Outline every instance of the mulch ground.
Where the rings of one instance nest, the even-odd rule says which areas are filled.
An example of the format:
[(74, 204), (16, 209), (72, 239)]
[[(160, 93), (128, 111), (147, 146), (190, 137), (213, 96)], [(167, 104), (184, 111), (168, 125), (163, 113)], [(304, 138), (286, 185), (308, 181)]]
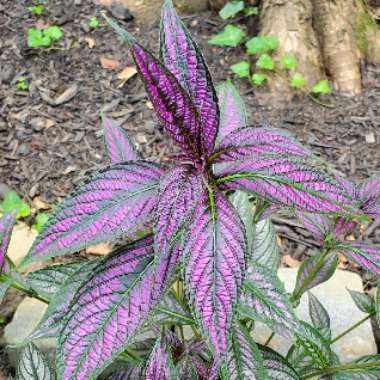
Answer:
[[(51, 1), (42, 19), (44, 23), (60, 25), (64, 31), (64, 37), (55, 49), (42, 52), (28, 49), (26, 43), (26, 30), (39, 20), (26, 9), (30, 2), (3, 0), (0, 6), (0, 198), (7, 189), (14, 189), (31, 204), (36, 196), (51, 205), (58, 203), (83, 179), (85, 173), (105, 166), (107, 162), (101, 136), (98, 113), (103, 112), (119, 121), (137, 143), (143, 157), (159, 162), (172, 152), (173, 146), (158, 126), (143, 86), (137, 77), (130, 78), (123, 86), (117, 75), (123, 68), (134, 66), (125, 46), (121, 46), (116, 36), (102, 24), (92, 32), (88, 26), (89, 17), (100, 13), (102, 8), (87, 1), (75, 0), (69, 2)], [(323, 107), (307, 98), (298, 99), (284, 109), (261, 105), (259, 93), (243, 81), (234, 80), (245, 100), (251, 123), (262, 123), (287, 129), (293, 133), (322, 159), (329, 163), (329, 169), (359, 181), (376, 174), (380, 169), (380, 68), (363, 67), (363, 80), (365, 87), (362, 95), (353, 98), (332, 95), (330, 100), (336, 104), (334, 108)], [(216, 83), (230, 77), (229, 66), (243, 58), (243, 50), (227, 50), (207, 45), (208, 37), (221, 29), (221, 24), (216, 14), (204, 11), (201, 15), (186, 16), (185, 20), (201, 46)], [(307, 232), (298, 226), (296, 221), (277, 216), (275, 221), (282, 239), (282, 253), (300, 260), (318, 247)], [(158, 20), (153, 23), (137, 20), (129, 22), (127, 26), (147, 47), (157, 50)], [(380, 243), (380, 227), (371, 223), (363, 234)], [(100, 63), (101, 57), (120, 62), (118, 69), (104, 69)], [(17, 91), (15, 80), (21, 76), (26, 78), (29, 85), (29, 91)], [(363, 276), (366, 282), (371, 278)]]

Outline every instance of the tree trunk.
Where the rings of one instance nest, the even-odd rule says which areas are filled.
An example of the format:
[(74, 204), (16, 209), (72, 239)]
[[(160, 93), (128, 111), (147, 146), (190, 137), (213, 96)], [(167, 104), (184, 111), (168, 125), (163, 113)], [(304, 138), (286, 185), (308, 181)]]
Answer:
[[(263, 0), (260, 9), (260, 20), (259, 27), (261, 35), (269, 35), (276, 36), (279, 41), (279, 46), (273, 54), (273, 56), (277, 61), (284, 55), (292, 55), (296, 57), (297, 61), (297, 67), (289, 74), (300, 73), (306, 80), (306, 89), (308, 89), (324, 76), (322, 58), (318, 41), (314, 32), (312, 25), (312, 5), (310, 0), (286, 1), (288, 0)], [(289, 76), (280, 72), (269, 80), (270, 100), (273, 101), (272, 96), (283, 102), (291, 100), (294, 94), (294, 90), (290, 87)]]

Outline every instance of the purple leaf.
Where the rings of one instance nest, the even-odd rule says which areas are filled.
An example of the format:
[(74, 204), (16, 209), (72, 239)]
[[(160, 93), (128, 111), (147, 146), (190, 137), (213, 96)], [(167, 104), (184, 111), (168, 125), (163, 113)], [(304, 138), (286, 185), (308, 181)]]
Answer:
[(164, 170), (154, 164), (140, 161), (132, 163), (118, 164), (98, 172), (60, 205), (53, 214), (35, 241), (25, 261), (33, 259), (38, 260), (54, 256), (71, 253), (100, 242), (115, 239), (123, 234), (133, 234), (145, 224), (150, 223), (154, 216), (154, 212), (157, 202), (157, 192), (158, 182)]
[(268, 347), (260, 346), (260, 350), (263, 357), (264, 365), (267, 371), (269, 376), (268, 380), (301, 380), (300, 376), (297, 373), (292, 366), (288, 363), (286, 359)]
[(102, 121), (104, 132), (104, 136), (108, 155), (112, 164), (116, 164), (121, 163), (127, 161), (135, 161), (139, 159), (138, 155), (134, 146), (126, 132), (121, 128), (117, 122), (104, 116)]
[(144, 325), (170, 283), (178, 259), (179, 251), (176, 246), (169, 255), (165, 255), (153, 261), (153, 238), (147, 238), (132, 244), (128, 247), (120, 250), (102, 260), (94, 270), (91, 277), (79, 290), (75, 295), (60, 335), (57, 357), (57, 370), (62, 380), (83, 380), (94, 379), (118, 355), (122, 352)]
[(297, 211), (297, 215), (299, 220), (306, 229), (313, 234), (318, 241), (323, 242), (328, 234), (332, 231), (332, 223), (330, 219), (326, 216), (315, 213), (306, 213), (301, 211)]
[(299, 143), (288, 133), (274, 128), (262, 127), (258, 128), (248, 127), (232, 131), (230, 134), (223, 138), (219, 145), (215, 148), (215, 162), (253, 158), (258, 155), (267, 154), (284, 154), (303, 157), (309, 157), (311, 154), (309, 150), (305, 148)]
[(304, 211), (324, 213), (331, 212), (346, 212), (345, 209), (350, 207), (350, 202), (345, 192), (335, 180), (324, 173), (310, 166), (303, 161), (282, 156), (275, 157), (271, 155), (258, 158), (254, 160), (249, 160), (226, 163), (214, 168), (218, 177), (217, 182), (222, 185), (222, 189), (241, 189), (251, 192), (265, 200), (285, 206), (293, 207)]
[[(296, 283), (294, 292), (298, 292), (300, 297), (307, 290), (311, 289), (320, 284), (326, 281), (331, 278), (337, 268), (338, 260), (337, 256), (335, 252), (330, 252), (324, 259), (321, 263), (319, 263), (321, 254), (317, 254), (308, 258), (304, 260), (298, 271)], [(313, 272), (317, 269), (317, 265), (319, 268), (318, 273), (310, 283), (303, 289), (301, 289), (306, 278)]]
[(266, 324), (272, 329), (281, 335), (287, 338), (291, 338), (294, 333), (298, 331), (298, 320), (294, 312), (283, 285), (271, 268), (270, 269), (256, 262), (251, 261), (247, 269), (244, 285), (244, 290), (240, 298), (239, 311), (242, 316), (252, 319), (261, 321)]
[(360, 201), (361, 210), (365, 212), (366, 214), (371, 216), (377, 219), (380, 219), (380, 177), (371, 178), (360, 185), (357, 190), (357, 196), (359, 203)]
[[(77, 265), (75, 270), (70, 273), (63, 282), (56, 293), (52, 295), (52, 297), (49, 303), (48, 307), (36, 328), (30, 336), (29, 339), (37, 339), (43, 337), (54, 337), (59, 333), (62, 324), (70, 309), (70, 305), (74, 296), (80, 287), (87, 281), (95, 267), (99, 264), (99, 260), (93, 260), (83, 263), (79, 266)], [(56, 267), (64, 266), (63, 264)]]
[(236, 130), (243, 128), (247, 126), (247, 118), (245, 106), (243, 100), (236, 89), (230, 81), (225, 81), (217, 87), (217, 91), (220, 110), (220, 121), (219, 130), (217, 138), (219, 140), (223, 139), (231, 133)]
[(158, 253), (163, 255), (178, 237), (178, 235), (184, 224), (188, 223), (193, 214), (198, 196), (202, 191), (202, 177), (198, 174), (193, 172), (191, 167), (183, 166), (179, 166), (169, 170), (162, 178), (159, 189), (159, 197), (157, 211), (158, 221), (155, 230), (155, 241)]
[(339, 248), (340, 252), (348, 258), (352, 260), (365, 269), (379, 276), (380, 276), (380, 248), (370, 243), (363, 242), (357, 241), (345, 241), (343, 246)]
[(183, 150), (192, 158), (198, 157), (202, 154), (201, 147), (197, 139), (197, 135), (201, 124), (195, 107), (189, 96), (179, 83), (173, 74), (167, 69), (148, 51), (141, 46), (131, 35), (112, 20), (107, 19), (109, 24), (129, 46), (141, 78), (145, 85), (148, 94), (158, 117), (163, 127), (166, 131)]
[(355, 222), (350, 220), (348, 220), (343, 217), (339, 217), (332, 232), (332, 235), (334, 238), (343, 237), (343, 238), (352, 231), (355, 226)]
[(4, 270), (5, 262), (5, 258), (10, 240), (11, 236), (12, 229), (16, 219), (17, 212), (15, 210), (7, 214), (6, 214), (0, 218), (0, 272)]
[(167, 344), (165, 337), (161, 337), (163, 338), (158, 339), (148, 361), (145, 376), (145, 380), (171, 380), (173, 379), (172, 375), (174, 371), (174, 365), (172, 360), (172, 356)]
[(217, 98), (209, 70), (200, 51), (183, 22), (179, 18), (174, 8), (171, 0), (166, 0), (163, 5), (162, 12), (160, 34), (160, 58), (182, 86), (188, 93), (199, 115), (200, 123), (195, 131), (194, 137), (198, 144), (200, 142), (203, 153), (207, 155), (211, 153), (214, 147), (214, 142), (217, 134), (219, 122), (219, 111)]
[(216, 358), (224, 358), (227, 352), (229, 332), (236, 303), (238, 299), (245, 269), (245, 258), (246, 246), (244, 226), (242, 222), (231, 205), (220, 192), (210, 193), (204, 192), (199, 195), (199, 200), (194, 214), (194, 218), (188, 228), (188, 233), (185, 238), (184, 247), (185, 266), (184, 264), (185, 283), (195, 314), (201, 325), (203, 332), (207, 336)]
[(247, 379), (254, 380), (267, 380), (263, 363), (263, 359), (257, 346), (247, 329), (240, 323), (233, 327), (232, 334), (232, 349), (229, 350), (227, 355), (226, 364), (228, 374), (227, 378), (230, 380), (243, 380)]
[(132, 368), (117, 370), (119, 371), (114, 372), (108, 380), (138, 380), (142, 379), (142, 375), (143, 371), (142, 368), (138, 367), (130, 367)]

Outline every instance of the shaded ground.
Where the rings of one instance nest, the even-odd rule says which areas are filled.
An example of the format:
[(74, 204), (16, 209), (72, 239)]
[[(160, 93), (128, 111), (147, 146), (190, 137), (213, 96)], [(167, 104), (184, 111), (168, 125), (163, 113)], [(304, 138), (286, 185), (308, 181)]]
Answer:
[[(88, 22), (89, 16), (98, 15), (102, 7), (78, 0), (70, 2), (51, 1), (47, 11), (41, 19), (46, 23), (61, 25), (64, 31), (64, 37), (58, 51), (36, 52), (26, 48), (26, 30), (37, 23), (38, 18), (26, 11), (31, 2), (3, 0), (0, 5), (0, 196), (6, 185), (15, 190), (30, 203), (37, 196), (52, 205), (62, 200), (81, 180), (86, 172), (106, 165), (99, 124), (99, 112), (103, 111), (120, 122), (138, 144), (143, 155), (153, 160), (163, 160), (172, 150), (173, 145), (162, 133), (150, 108), (146, 94), (138, 78), (134, 77), (121, 86), (117, 74), (124, 68), (133, 65), (125, 47), (121, 46), (114, 34), (102, 25), (94, 31), (89, 31)], [(267, 124), (288, 129), (330, 164), (330, 168), (359, 181), (380, 171), (380, 70), (370, 67), (365, 70), (365, 92), (356, 98), (331, 97), (336, 104), (335, 108), (325, 108), (307, 99), (300, 99), (285, 110), (260, 105), (260, 98), (255, 90), (243, 81), (234, 81), (245, 98), (251, 122)], [(216, 83), (230, 77), (228, 67), (233, 63), (238, 62), (244, 51), (213, 48), (206, 44), (209, 36), (221, 29), (221, 24), (215, 13), (206, 12), (186, 18), (186, 22), (202, 47)], [(276, 221), (282, 239), (282, 251), (298, 259), (317, 247), (308, 234), (294, 222), (277, 216)], [(144, 23), (138, 20), (128, 23), (128, 29), (136, 34), (146, 45), (155, 50), (158, 37), (158, 21)], [(102, 68), (99, 60), (103, 57), (120, 62), (120, 66), (114, 70)], [(380, 242), (380, 229), (375, 225), (369, 225), (365, 233), (376, 242)], [(26, 76), (30, 91), (17, 91), (15, 81), (18, 76)], [(52, 105), (55, 98), (69, 89), (73, 98), (57, 106)], [(96, 43), (90, 49), (88, 37)], [(0, 316), (5, 311), (0, 308)]]

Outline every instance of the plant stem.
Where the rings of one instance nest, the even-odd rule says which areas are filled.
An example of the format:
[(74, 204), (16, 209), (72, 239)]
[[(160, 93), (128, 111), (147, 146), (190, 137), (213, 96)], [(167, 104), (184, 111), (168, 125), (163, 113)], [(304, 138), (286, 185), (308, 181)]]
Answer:
[(372, 317), (375, 313), (374, 312), (372, 313), (367, 315), (367, 316), (360, 320), (350, 327), (337, 336), (331, 340), (331, 344), (334, 343), (352, 331), (359, 326)]
[(49, 303), (49, 300), (44, 297), (40, 295), (34, 290), (30, 288), (25, 287), (23, 284), (18, 281), (13, 277), (7, 274), (1, 272), (0, 276), (0, 281), (5, 281), (1, 279), (1, 277), (6, 278), (5, 282), (8, 278), (9, 279), (13, 282), (10, 284), (10, 288), (11, 287), (18, 290), (22, 292), (26, 295), (41, 301), (47, 304)]
[(306, 276), (303, 282), (299, 288), (297, 290), (295, 289), (291, 297), (290, 298), (290, 302), (291, 300), (292, 304), (297, 304), (305, 291), (306, 291), (309, 285), (315, 278), (319, 272), (323, 265), (325, 259), (328, 254), (329, 254), (330, 250), (329, 248), (325, 248), (322, 252), (315, 266), (311, 272)]
[(310, 379), (317, 376), (324, 375), (335, 374), (333, 373), (343, 372), (348, 370), (363, 369), (380, 366), (380, 361), (373, 361), (375, 362), (363, 363), (350, 363), (337, 366), (333, 367), (328, 367), (314, 372), (302, 377), (303, 380)]
[(275, 335), (275, 332), (273, 331), (264, 344), (264, 346), (268, 346), (271, 341)]

